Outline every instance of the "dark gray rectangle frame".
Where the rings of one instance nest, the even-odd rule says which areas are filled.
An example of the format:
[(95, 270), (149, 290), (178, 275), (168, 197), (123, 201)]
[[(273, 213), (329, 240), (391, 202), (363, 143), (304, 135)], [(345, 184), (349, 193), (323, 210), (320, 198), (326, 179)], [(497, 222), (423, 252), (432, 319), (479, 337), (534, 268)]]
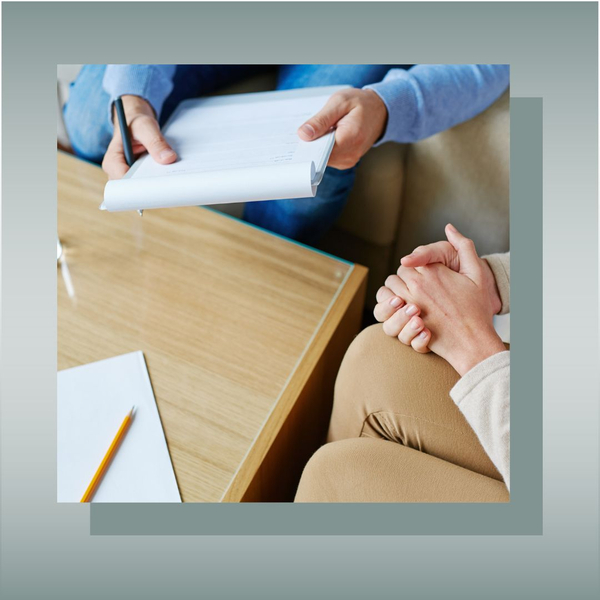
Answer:
[(511, 98), (511, 107), (511, 434), (511, 502), (506, 504), (248, 504), (131, 505), (125, 504), (91, 504), (90, 533), (97, 535), (393, 535), (403, 534), (484, 535), (542, 534), (542, 313), (540, 309), (542, 297), (542, 100)]

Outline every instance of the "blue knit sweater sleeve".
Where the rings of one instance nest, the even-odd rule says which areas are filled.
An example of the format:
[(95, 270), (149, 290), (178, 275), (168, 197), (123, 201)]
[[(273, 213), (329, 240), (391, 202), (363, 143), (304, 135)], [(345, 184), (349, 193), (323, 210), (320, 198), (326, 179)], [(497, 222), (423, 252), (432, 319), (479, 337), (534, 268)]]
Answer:
[(391, 141), (402, 143), (411, 143), (425, 138), (470, 119), (486, 109), (505, 91), (509, 84), (509, 65), (467, 64), (461, 65), (421, 64), (408, 69), (391, 69), (380, 83), (365, 86), (365, 89), (372, 89), (381, 97), (388, 110), (388, 120), (385, 132), (376, 145)]
[(175, 73), (176, 65), (113, 65), (107, 65), (103, 80), (103, 87), (110, 97), (108, 108), (109, 120), (112, 126), (112, 105), (117, 96), (130, 94), (139, 96), (147, 100), (151, 105), (159, 119), (164, 102), (173, 89), (173, 80)]

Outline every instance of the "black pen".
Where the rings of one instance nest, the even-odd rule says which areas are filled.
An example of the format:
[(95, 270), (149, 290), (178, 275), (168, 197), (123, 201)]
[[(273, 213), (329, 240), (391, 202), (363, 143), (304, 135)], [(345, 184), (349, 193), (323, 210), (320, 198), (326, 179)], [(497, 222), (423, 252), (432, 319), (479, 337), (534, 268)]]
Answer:
[(129, 130), (126, 119), (123, 105), (121, 97), (115, 99), (115, 105), (122, 139), (125, 157), (128, 166), (131, 167), (134, 162), (134, 158)]

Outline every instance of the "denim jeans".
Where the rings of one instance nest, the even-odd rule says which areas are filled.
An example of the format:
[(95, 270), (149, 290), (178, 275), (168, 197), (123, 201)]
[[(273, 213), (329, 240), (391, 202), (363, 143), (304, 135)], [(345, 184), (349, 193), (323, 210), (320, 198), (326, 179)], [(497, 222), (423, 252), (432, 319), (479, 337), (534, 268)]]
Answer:
[[(315, 244), (337, 219), (343, 208), (354, 181), (355, 168), (344, 170), (327, 168), (315, 198), (249, 202), (245, 208), (244, 219), (253, 224), (263, 227), (281, 235), (309, 244)], [(108, 117), (109, 96), (101, 87), (106, 65), (85, 65), (71, 87), (69, 100), (64, 110), (65, 123), (74, 151), (78, 156), (97, 163), (101, 162), (113, 134), (113, 129)], [(254, 74), (275, 69), (268, 66), (181, 65), (176, 68), (173, 91), (165, 102), (160, 120), (162, 126), (181, 101), (213, 92), (225, 86)], [(277, 90), (307, 87), (346, 84), (357, 88), (380, 81), (390, 69), (390, 65), (285, 65), (277, 68)]]

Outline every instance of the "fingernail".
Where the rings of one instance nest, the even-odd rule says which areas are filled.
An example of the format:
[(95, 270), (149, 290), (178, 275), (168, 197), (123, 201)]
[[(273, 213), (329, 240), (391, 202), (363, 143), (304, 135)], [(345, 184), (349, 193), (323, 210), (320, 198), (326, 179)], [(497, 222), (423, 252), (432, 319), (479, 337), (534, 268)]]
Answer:
[(451, 224), (449, 223), (447, 226), (448, 229), (453, 232), (457, 232), (456, 228)]
[(393, 297), (390, 301), (390, 305), (393, 307), (398, 307), (401, 303), (402, 302), (400, 298), (396, 297)]
[(168, 159), (173, 157), (176, 153), (172, 150), (164, 150), (160, 152), (159, 157), (162, 160)]
[(408, 305), (406, 308), (406, 314), (409, 316), (415, 315), (418, 311), (418, 308), (414, 305)]
[(306, 123), (301, 127), (302, 131), (306, 134), (311, 138), (315, 136), (315, 131), (313, 127), (310, 124)]
[(421, 324), (420, 320), (412, 320), (411, 323), (411, 328), (415, 330), (419, 330), (421, 328)]
[(424, 339), (428, 336), (426, 335), (428, 335), (426, 330), (424, 330), (419, 334), (419, 338)]

